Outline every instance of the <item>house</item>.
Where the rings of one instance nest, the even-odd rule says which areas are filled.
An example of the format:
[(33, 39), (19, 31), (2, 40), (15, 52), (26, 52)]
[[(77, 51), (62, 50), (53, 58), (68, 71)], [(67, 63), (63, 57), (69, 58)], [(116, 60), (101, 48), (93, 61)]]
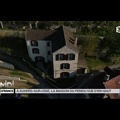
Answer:
[(46, 38), (53, 33), (54, 33), (54, 31), (44, 30), (28, 30), (26, 33), (25, 37), (28, 51), (29, 56), (31, 59), (31, 61), (36, 62), (40, 61), (45, 62), (52, 61), (52, 44), (50, 40)]
[(54, 30), (30, 30), (26, 31), (26, 35), (25, 36), (28, 52), (29, 56), (33, 62), (44, 62), (42, 63), (52, 62), (53, 64), (53, 70), (54, 75), (53, 75), (55, 79), (60, 78), (70, 78), (75, 76), (77, 71), (78, 66), (78, 62), (79, 50), (77, 46), (77, 38), (75, 38), (72, 32), (65, 27), (64, 26), (60, 26), (60, 27)]
[[(103, 83), (106, 89), (120, 89), (120, 75), (117, 76)], [(109, 97), (112, 99), (120, 99), (120, 94), (109, 94)]]

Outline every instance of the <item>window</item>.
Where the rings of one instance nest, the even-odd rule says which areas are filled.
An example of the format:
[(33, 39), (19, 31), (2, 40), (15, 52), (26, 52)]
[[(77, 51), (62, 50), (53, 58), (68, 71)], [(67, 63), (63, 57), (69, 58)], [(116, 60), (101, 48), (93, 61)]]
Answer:
[(57, 54), (56, 56), (56, 60), (64, 60), (64, 54)]
[(47, 42), (47, 46), (49, 47), (50, 46), (50, 42)]
[(75, 60), (75, 54), (71, 53), (72, 54), (68, 54), (68, 60)]
[(32, 40), (31, 42), (31, 46), (38, 46), (38, 41), (36, 40)]
[(56, 60), (75, 60), (75, 54), (72, 53), (68, 54), (64, 55), (66, 54), (57, 54), (56, 56)]
[(67, 72), (63, 72), (59, 74), (61, 75), (60, 76), (64, 78), (69, 77), (69, 73)]
[(60, 69), (70, 69), (70, 64), (68, 63), (63, 63), (60, 65)]
[(34, 55), (36, 53), (39, 54), (39, 49), (37, 48), (33, 48), (32, 51)]
[(51, 55), (51, 51), (48, 51), (48, 55)]

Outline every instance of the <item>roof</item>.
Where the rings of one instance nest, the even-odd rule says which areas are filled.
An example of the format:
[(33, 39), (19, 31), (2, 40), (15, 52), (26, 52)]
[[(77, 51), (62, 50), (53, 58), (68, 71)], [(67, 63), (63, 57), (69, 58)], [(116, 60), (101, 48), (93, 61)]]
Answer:
[(27, 30), (25, 38), (27, 40), (43, 40), (48, 39), (46, 38), (55, 32), (56, 31), (50, 30)]
[[(120, 89), (120, 75), (117, 76), (103, 83), (107, 90), (108, 89)], [(119, 97), (117, 94), (109, 94), (109, 97), (112, 99), (120, 99), (120, 95)]]
[(53, 34), (51, 40), (52, 38), (53, 48), (53, 52), (54, 52), (65, 46), (66, 46), (71, 49), (75, 51), (75, 52), (79, 52), (79, 51), (78, 47), (74, 45), (75, 41), (75, 38), (72, 32), (65, 27), (63, 26), (59, 26), (61, 27), (57, 28), (55, 33)]
[(52, 48), (53, 46), (52, 51), (54, 52), (65, 46), (66, 46), (73, 50), (77, 52), (79, 52), (79, 51), (78, 47), (74, 45), (75, 43), (75, 38), (72, 32), (63, 26), (60, 26), (60, 27), (54, 30), (29, 30), (27, 31), (25, 39), (28, 40), (51, 40), (52, 42)]
[(78, 47), (73, 44), (72, 42), (76, 43), (75, 42), (75, 38), (71, 31), (66, 28), (63, 26), (64, 38), (65, 38), (66, 46), (67, 46), (77, 52), (79, 52), (79, 51)]

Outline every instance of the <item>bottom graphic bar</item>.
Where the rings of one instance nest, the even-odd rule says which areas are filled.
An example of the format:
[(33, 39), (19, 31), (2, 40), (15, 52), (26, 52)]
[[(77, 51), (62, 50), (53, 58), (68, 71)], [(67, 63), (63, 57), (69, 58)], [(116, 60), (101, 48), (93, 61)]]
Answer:
[(25, 93), (34, 94), (49, 94), (47, 93), (52, 94), (59, 94), (57, 93), (62, 94), (83, 94), (87, 93), (94, 94), (104, 94), (117, 93), (117, 94), (120, 93), (120, 89), (15, 89), (15, 93), (20, 93), (27, 94)]

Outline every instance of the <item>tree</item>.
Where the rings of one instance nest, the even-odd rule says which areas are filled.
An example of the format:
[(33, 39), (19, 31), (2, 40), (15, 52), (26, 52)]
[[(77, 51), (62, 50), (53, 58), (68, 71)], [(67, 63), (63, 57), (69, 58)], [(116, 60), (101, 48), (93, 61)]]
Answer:
[(82, 49), (84, 52), (86, 56), (92, 56), (97, 57), (98, 50), (99, 46), (99, 42), (100, 42), (98, 37), (94, 36), (86, 36), (84, 41), (82, 45)]

